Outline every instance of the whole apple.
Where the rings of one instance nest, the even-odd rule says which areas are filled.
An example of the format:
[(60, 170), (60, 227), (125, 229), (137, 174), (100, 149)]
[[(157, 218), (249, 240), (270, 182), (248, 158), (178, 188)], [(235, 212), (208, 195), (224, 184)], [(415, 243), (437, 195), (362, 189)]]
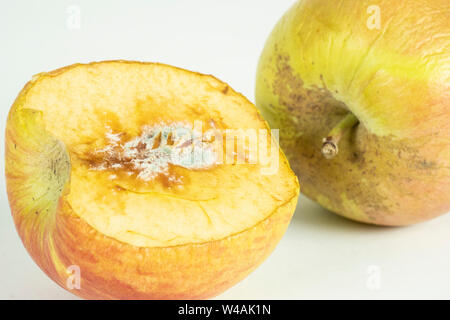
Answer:
[(280, 143), (301, 183), (305, 194), (329, 210), (351, 219), (372, 224), (397, 226), (412, 224), (433, 218), (450, 210), (450, 6), (449, 0), (403, 1), (351, 1), (304, 0), (296, 3), (279, 21), (267, 41), (258, 65), (256, 88), (256, 103), (272, 128), (280, 128)]

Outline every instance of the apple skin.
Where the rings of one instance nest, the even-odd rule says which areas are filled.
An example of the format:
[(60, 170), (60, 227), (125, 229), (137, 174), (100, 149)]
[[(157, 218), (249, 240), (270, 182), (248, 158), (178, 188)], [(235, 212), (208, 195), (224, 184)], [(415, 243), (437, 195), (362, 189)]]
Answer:
[[(70, 158), (63, 143), (59, 141), (46, 131), (40, 112), (28, 109), (19, 110), (26, 98), (27, 91), (39, 77), (55, 75), (74, 65), (42, 75), (38, 75), (24, 87), (10, 110), (6, 126), (5, 165), (8, 197), (14, 222), (25, 247), (34, 260), (45, 273), (62, 287), (80, 297), (90, 299), (198, 299), (209, 298), (221, 293), (244, 278), (268, 257), (284, 234), (297, 204), (298, 192), (283, 205), (274, 210), (268, 217), (250, 228), (222, 239), (198, 244), (188, 244), (166, 247), (139, 247), (124, 243), (101, 234), (73, 212), (66, 198), (70, 182)], [(71, 274), (70, 265), (77, 265), (81, 272), (81, 289), (69, 288), (66, 283)]]
[[(335, 213), (357, 221), (378, 225), (401, 226), (428, 220), (450, 210), (450, 49), (449, 27), (450, 7), (447, 0), (410, 1), (346, 1), (302, 0), (293, 5), (277, 24), (266, 43), (258, 65), (256, 85), (256, 104), (272, 128), (280, 128), (280, 144), (299, 178), (304, 194)], [(360, 122), (344, 135), (339, 143), (339, 152), (334, 159), (325, 159), (321, 153), (322, 140), (348, 112), (352, 112)], [(380, 29), (369, 27), (374, 16), (373, 5), (378, 6), (381, 20)]]

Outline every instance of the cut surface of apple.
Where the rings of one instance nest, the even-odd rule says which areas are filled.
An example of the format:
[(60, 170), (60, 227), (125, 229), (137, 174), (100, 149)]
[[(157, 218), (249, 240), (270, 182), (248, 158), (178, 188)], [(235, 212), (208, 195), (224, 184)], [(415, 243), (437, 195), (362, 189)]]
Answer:
[[(47, 274), (65, 288), (68, 275), (67, 268), (72, 265), (80, 266), (82, 288), (70, 290), (85, 298), (201, 298), (213, 296), (239, 281), (267, 257), (283, 234), (295, 208), (298, 196), (298, 182), (280, 149), (268, 150), (273, 141), (267, 125), (251, 103), (224, 83), (212, 77), (160, 64), (119, 61), (75, 65), (35, 76), (23, 89), (10, 111), (6, 134), (6, 170), (8, 193), (14, 219), (21, 238), (34, 259)], [(239, 163), (239, 141), (230, 149), (226, 148), (229, 137), (226, 133), (235, 130), (267, 132), (259, 141), (259, 147), (265, 145), (269, 161), (249, 163), (247, 153)], [(272, 165), (275, 160), (278, 167), (272, 174), (261, 174), (263, 169)]]

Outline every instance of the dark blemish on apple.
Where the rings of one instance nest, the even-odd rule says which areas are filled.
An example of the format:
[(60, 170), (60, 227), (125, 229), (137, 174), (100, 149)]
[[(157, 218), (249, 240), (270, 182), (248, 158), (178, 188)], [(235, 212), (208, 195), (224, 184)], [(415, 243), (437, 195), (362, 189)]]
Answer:
[(38, 215), (40, 213), (37, 211), (35, 211), (35, 214)]
[[(145, 142), (141, 141), (140, 141), (136, 147), (137, 151), (140, 152), (142, 152), (145, 148), (146, 150), (147, 144)], [(157, 143), (160, 144), (160, 141)]]
[(229, 89), (229, 87), (227, 84), (222, 90), (221, 92), (224, 94), (227, 94)]
[[(353, 163), (357, 162), (359, 159), (358, 160), (359, 156), (357, 152), (352, 152), (350, 157), (348, 157), (348, 160)], [(351, 171), (351, 170), (352, 169), (348, 170)]]
[(425, 160), (420, 161), (419, 164), (419, 168), (426, 169), (431, 169), (436, 168), (436, 162), (432, 161), (430, 161), (423, 159)]
[[(272, 86), (272, 92), (278, 99), (278, 104), (273, 104), (263, 108), (263, 114), (273, 125), (282, 126), (280, 133), (280, 144), (290, 162), (292, 168), (296, 173), (302, 183), (304, 194), (313, 199), (323, 196), (329, 200), (329, 208), (338, 213), (347, 211), (342, 204), (341, 193), (349, 187), (353, 193), (347, 192), (347, 198), (354, 203), (375, 223), (380, 220), (388, 210), (385, 206), (385, 197), (377, 192), (368, 194), (367, 190), (375, 190), (382, 176), (371, 160), (376, 152), (378, 157), (382, 156), (379, 151), (383, 143), (375, 139), (371, 139), (367, 142), (371, 147), (361, 144), (362, 139), (361, 135), (370, 135), (363, 125), (356, 126), (341, 139), (341, 154), (337, 156), (348, 161), (329, 161), (323, 158), (321, 152), (322, 138), (328, 134), (333, 126), (341, 120), (344, 115), (348, 113), (348, 107), (334, 96), (339, 90), (330, 91), (326, 86), (324, 74), (320, 74), (321, 87), (315, 86), (305, 88), (301, 75), (296, 73), (290, 65), (289, 56), (277, 53), (276, 58), (276, 71)], [(350, 179), (342, 179), (345, 174), (350, 175)], [(363, 174), (366, 178), (364, 182), (359, 181)], [(366, 150), (372, 150), (368, 154)]]
[(175, 142), (173, 138), (173, 134), (174, 133), (170, 132), (167, 137), (167, 139), (166, 144), (170, 146), (174, 145)]

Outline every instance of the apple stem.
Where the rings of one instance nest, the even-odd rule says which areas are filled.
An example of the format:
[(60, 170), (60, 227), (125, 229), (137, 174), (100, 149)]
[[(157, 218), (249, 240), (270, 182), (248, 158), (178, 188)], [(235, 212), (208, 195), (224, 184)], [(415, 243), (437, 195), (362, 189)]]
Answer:
[(321, 151), (323, 155), (326, 159), (330, 159), (334, 157), (338, 154), (338, 144), (343, 135), (350, 129), (356, 125), (359, 121), (353, 113), (349, 112), (329, 133), (326, 138), (323, 138), (323, 142)]

